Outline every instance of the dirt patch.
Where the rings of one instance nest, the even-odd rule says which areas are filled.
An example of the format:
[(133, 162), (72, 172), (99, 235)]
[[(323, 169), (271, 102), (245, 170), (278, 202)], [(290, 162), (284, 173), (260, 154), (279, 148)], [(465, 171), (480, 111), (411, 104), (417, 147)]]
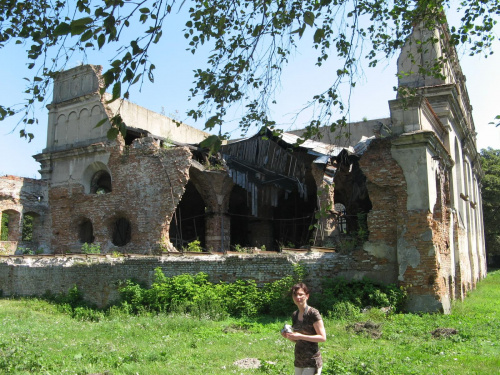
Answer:
[(231, 324), (223, 329), (223, 332), (226, 333), (233, 333), (246, 332), (250, 329), (249, 328), (248, 326), (233, 324)]
[(256, 369), (260, 367), (261, 363), (259, 359), (255, 358), (243, 358), (245, 359), (238, 360), (233, 363), (233, 365), (240, 367), (238, 368), (249, 369)]
[(377, 339), (381, 337), (382, 333), (380, 329), (380, 324), (375, 323), (370, 321), (365, 321), (367, 322), (359, 322), (352, 325), (348, 325), (345, 329), (351, 330), (358, 334), (363, 334), (374, 339)]
[(435, 338), (446, 338), (456, 334), (458, 334), (458, 330), (457, 330), (453, 328), (438, 328), (431, 332), (432, 337)]

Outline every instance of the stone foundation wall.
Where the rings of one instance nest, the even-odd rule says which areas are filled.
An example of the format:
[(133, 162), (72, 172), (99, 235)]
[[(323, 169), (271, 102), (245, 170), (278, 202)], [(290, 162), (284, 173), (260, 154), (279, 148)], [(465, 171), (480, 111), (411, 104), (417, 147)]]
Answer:
[(397, 281), (386, 279), (390, 269), (395, 266), (387, 261), (380, 262), (377, 258), (364, 255), (364, 259), (360, 258), (361, 252), (347, 255), (330, 252), (304, 252), (284, 253), (238, 254), (217, 255), (213, 254), (188, 255), (184, 254), (161, 256), (135, 256), (116, 258), (101, 255), (49, 256), (0, 257), (0, 289), (4, 296), (28, 296), (41, 295), (47, 291), (54, 293), (67, 292), (74, 284), (83, 291), (85, 299), (100, 306), (105, 306), (118, 298), (117, 283), (122, 280), (133, 279), (145, 285), (151, 285), (155, 268), (160, 267), (168, 277), (185, 273), (194, 274), (201, 272), (207, 273), (211, 282), (232, 282), (238, 279), (251, 279), (260, 284), (277, 280), (291, 274), (295, 265), (300, 264), (306, 268), (308, 275), (306, 282), (316, 291), (322, 278), (342, 276), (348, 279), (361, 279), (365, 277), (387, 283)]

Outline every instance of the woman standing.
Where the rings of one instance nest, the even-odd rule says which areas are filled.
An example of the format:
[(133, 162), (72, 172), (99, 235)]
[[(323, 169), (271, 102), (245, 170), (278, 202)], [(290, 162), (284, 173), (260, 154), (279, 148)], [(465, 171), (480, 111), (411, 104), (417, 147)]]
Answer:
[(295, 359), (294, 363), (295, 369), (295, 375), (320, 375), (322, 367), (322, 360), (319, 348), (317, 343), (326, 341), (326, 333), (321, 316), (317, 309), (306, 305), (309, 298), (309, 290), (304, 283), (298, 283), (291, 288), (293, 300), (299, 309), (292, 314), (292, 324), (293, 332), (282, 332), (282, 336), (295, 343)]

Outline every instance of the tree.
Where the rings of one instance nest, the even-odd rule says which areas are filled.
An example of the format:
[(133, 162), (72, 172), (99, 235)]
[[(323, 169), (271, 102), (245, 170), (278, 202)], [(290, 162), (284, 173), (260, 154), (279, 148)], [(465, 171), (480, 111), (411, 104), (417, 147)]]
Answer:
[(483, 210), (485, 234), (486, 248), (488, 256), (488, 264), (498, 267), (500, 266), (500, 150), (489, 148), (481, 150), (481, 164), (485, 175), (482, 181), (482, 190)]
[[(209, 45), (212, 50), (207, 62), (207, 67), (196, 70), (190, 96), (198, 102), (188, 114), (195, 120), (208, 117), (205, 128), (222, 127), (228, 108), (236, 102), (246, 108), (239, 125), (244, 130), (257, 123), (273, 130), (275, 123), (269, 116), (269, 104), (273, 102), (281, 72), (292, 57), (300, 38), (308, 38), (317, 55), (316, 64), (321, 66), (329, 57), (343, 61), (329, 87), (311, 98), (308, 106), (317, 108), (317, 115), (311, 121), (306, 137), (314, 135), (320, 125), (345, 125), (345, 116), (336, 121), (336, 109), (343, 113), (348, 109), (339, 95), (339, 86), (344, 84), (354, 87), (357, 73), (362, 60), (371, 67), (400, 50), (416, 24), (433, 31), (437, 27), (447, 27), (444, 11), (452, 5), (451, 0), (427, 0), (421, 1), (397, 0), (390, 2), (379, 0), (195, 0), (178, 2), (174, 0), (80, 0), (69, 2), (54, 0), (40, 0), (24, 1), (0, 0), (0, 49), (9, 42), (25, 44), (29, 66), (35, 72), (26, 91), (29, 96), (23, 107), (0, 105), (0, 119), (22, 112), (24, 126), (19, 135), (32, 139), (33, 135), (25, 127), (37, 121), (33, 110), (35, 103), (44, 101), (49, 83), (71, 53), (84, 53), (89, 49), (117, 48), (117, 55), (104, 75), (104, 90), (111, 89), (112, 101), (122, 98), (128, 99), (131, 85), (142, 83), (144, 79), (154, 80), (155, 63), (149, 59), (148, 52), (163, 39), (163, 25), (169, 17), (175, 17), (180, 10), (187, 11), (188, 17), (184, 32), (188, 49), (194, 54), (204, 45)], [(494, 30), (500, 11), (500, 1), (464, 0), (458, 3), (462, 16), (460, 25), (449, 28), (450, 48), (460, 43), (468, 43), (471, 54), (491, 52)], [(419, 73), (439, 76), (445, 60), (441, 59), (428, 66), (419, 66)], [(437, 41), (433, 35), (426, 40), (416, 40), (422, 52)], [(110, 134), (125, 131), (125, 125), (117, 115), (112, 124), (115, 128)], [(126, 29), (134, 27), (134, 36), (127, 40)]]

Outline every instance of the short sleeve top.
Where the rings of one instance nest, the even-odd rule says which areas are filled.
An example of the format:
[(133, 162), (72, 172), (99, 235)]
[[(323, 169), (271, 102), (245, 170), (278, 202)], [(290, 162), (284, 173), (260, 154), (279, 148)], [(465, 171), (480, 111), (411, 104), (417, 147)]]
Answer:
[[(318, 368), (322, 367), (322, 359), (318, 344), (318, 343), (301, 340), (295, 342), (295, 357), (294, 366), (301, 368), (309, 367)], [(307, 305), (302, 321), (298, 320), (299, 310), (295, 311), (292, 315), (292, 326), (295, 331), (307, 335), (315, 335), (316, 331), (314, 327), (314, 323), (322, 319), (318, 310)]]

